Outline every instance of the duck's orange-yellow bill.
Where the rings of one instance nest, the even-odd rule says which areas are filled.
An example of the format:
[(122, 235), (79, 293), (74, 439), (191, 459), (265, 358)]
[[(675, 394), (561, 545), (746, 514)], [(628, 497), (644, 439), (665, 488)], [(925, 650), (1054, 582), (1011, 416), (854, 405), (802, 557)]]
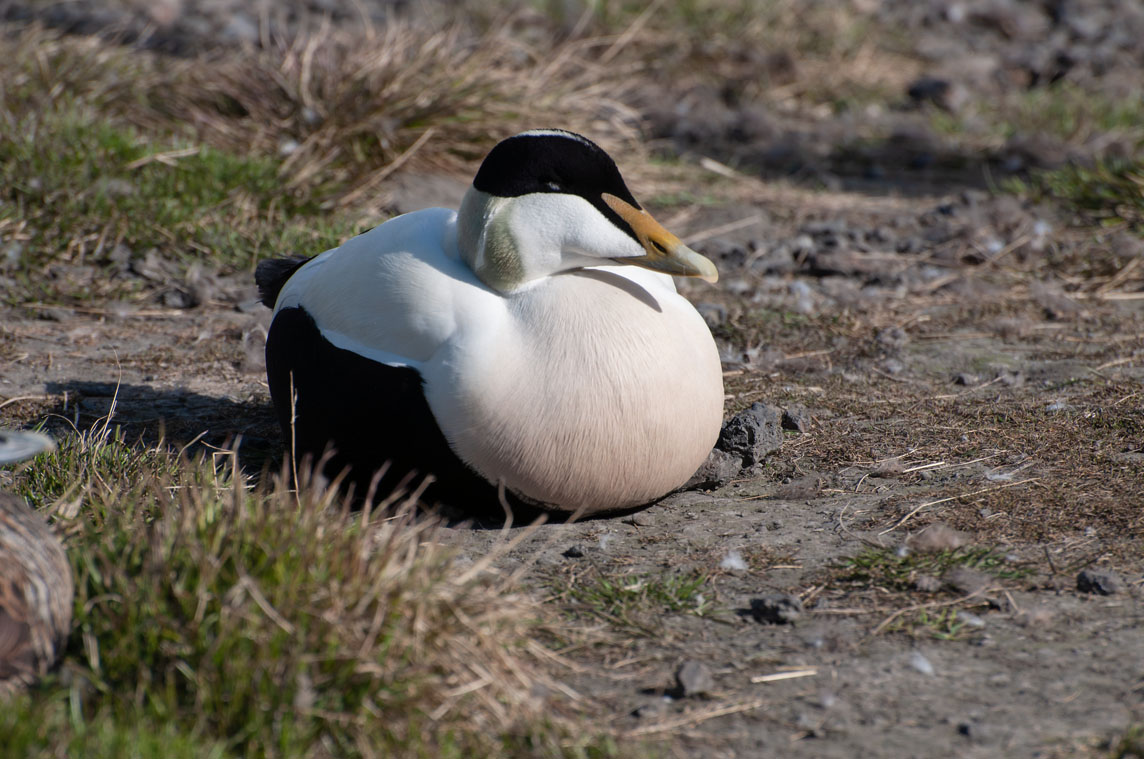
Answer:
[(648, 213), (611, 194), (603, 193), (602, 198), (606, 205), (632, 227), (647, 255), (612, 259), (619, 263), (630, 264), (676, 276), (697, 277), (714, 284), (718, 279), (718, 272), (713, 262), (685, 245), (674, 235), (669, 232)]

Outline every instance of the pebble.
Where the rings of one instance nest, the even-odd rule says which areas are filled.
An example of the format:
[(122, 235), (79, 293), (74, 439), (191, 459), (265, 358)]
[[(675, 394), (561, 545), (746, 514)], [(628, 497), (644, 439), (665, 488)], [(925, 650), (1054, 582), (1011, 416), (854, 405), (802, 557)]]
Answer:
[(737, 571), (747, 570), (749, 567), (738, 550), (732, 549), (724, 557), (719, 565), (721, 569)]
[(942, 586), (942, 582), (938, 578), (925, 574), (915, 577), (912, 584), (915, 590), (920, 592), (933, 593), (939, 591)]
[(991, 742), (994, 735), (994, 731), (984, 724), (975, 720), (967, 720), (957, 724), (957, 733), (976, 743), (982, 743)]
[(713, 329), (721, 325), (727, 321), (728, 316), (726, 308), (720, 304), (705, 302), (696, 305), (696, 309), (701, 315), (709, 328)]
[(781, 424), (783, 429), (806, 433), (810, 428), (812, 420), (810, 412), (802, 405), (794, 404), (783, 409), (782, 420)]
[(943, 574), (942, 581), (957, 592), (967, 595), (982, 593), (989, 589), (994, 583), (994, 578), (983, 572), (965, 567), (956, 567)]
[(686, 660), (678, 668), (675, 675), (677, 686), (677, 692), (683, 697), (693, 697), (708, 694), (715, 690), (715, 684), (713, 674), (707, 665), (699, 661), (693, 660)]
[(743, 458), (738, 454), (715, 448), (710, 453), (707, 459), (682, 488), (686, 490), (697, 489), (714, 489), (724, 486), (737, 476), (743, 468)]
[(965, 534), (950, 527), (943, 523), (938, 522), (930, 525), (917, 534), (907, 540), (908, 547), (914, 552), (931, 553), (954, 550), (966, 544), (968, 539)]
[(771, 594), (762, 597), (750, 600), (750, 608), (752, 616), (756, 621), (773, 624), (790, 624), (795, 622), (801, 615), (803, 611), (802, 601), (796, 596), (789, 594)]
[(876, 343), (882, 348), (891, 352), (897, 352), (906, 346), (909, 341), (909, 337), (905, 330), (898, 326), (889, 326), (878, 331), (875, 337)]
[(770, 404), (754, 403), (750, 408), (737, 414), (723, 426), (717, 445), (718, 449), (743, 456), (743, 466), (750, 466), (763, 459), (767, 454), (780, 448), (783, 440), (782, 425), (782, 410)]
[(1114, 572), (1089, 569), (1085, 569), (1078, 573), (1076, 583), (1079, 592), (1108, 596), (1123, 592), (1125, 588), (1125, 584), (1122, 578)]
[(658, 699), (642, 705), (633, 710), (632, 715), (639, 719), (654, 719), (662, 716), (666, 708), (664, 699)]
[(909, 666), (924, 675), (931, 676), (935, 675), (935, 670), (931, 662), (923, 655), (919, 652), (913, 651), (909, 658)]

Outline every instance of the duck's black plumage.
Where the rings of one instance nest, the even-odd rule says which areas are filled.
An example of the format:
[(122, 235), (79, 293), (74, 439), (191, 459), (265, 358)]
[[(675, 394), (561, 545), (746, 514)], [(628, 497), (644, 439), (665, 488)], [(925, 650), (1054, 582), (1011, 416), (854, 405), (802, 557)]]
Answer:
[[(416, 487), (424, 475), (433, 475), (434, 481), (425, 492), (427, 500), (451, 503), (471, 513), (500, 513), (498, 490), (466, 466), (450, 448), (425, 399), (422, 378), (414, 368), (388, 366), (335, 346), (323, 337), (315, 321), (302, 307), (280, 309), (270, 326), (266, 349), (268, 382), (289, 455), (293, 455), (301, 466), (311, 466), (325, 457), (321, 472), (329, 480), (344, 475), (343, 485), (352, 488), (355, 500), (362, 501), (369, 491), (375, 473), (386, 467), (374, 490), (377, 497), (386, 497), (398, 486)], [(510, 505), (517, 511), (531, 506), (508, 494)]]
[(285, 258), (264, 260), (257, 265), (255, 273), (255, 280), (259, 293), (260, 302), (273, 310), (279, 294), (283, 286), (298, 269), (310, 260), (313, 256), (296, 256)]

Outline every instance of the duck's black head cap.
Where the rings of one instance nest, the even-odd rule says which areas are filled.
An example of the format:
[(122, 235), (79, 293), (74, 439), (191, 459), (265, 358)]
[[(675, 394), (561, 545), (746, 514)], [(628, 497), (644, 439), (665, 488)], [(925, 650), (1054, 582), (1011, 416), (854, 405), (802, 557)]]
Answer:
[(473, 182), (475, 189), (497, 197), (516, 197), (532, 193), (560, 193), (577, 195), (585, 199), (620, 228), (627, 230), (629, 226), (603, 202), (602, 196), (606, 193), (616, 196), (637, 208), (641, 208), (626, 185), (614, 161), (604, 150), (583, 136), (565, 130), (545, 129), (525, 132), (506, 139), (497, 144), (485, 158)]

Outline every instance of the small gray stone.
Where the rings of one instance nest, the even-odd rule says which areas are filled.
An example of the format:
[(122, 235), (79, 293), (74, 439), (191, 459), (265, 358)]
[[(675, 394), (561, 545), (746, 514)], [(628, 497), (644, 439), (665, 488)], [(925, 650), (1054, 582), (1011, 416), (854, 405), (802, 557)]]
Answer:
[(697, 489), (714, 489), (724, 486), (739, 474), (743, 467), (743, 461), (741, 456), (717, 448), (712, 450), (707, 459), (682, 488), (686, 490)]
[(695, 660), (685, 660), (675, 674), (678, 692), (684, 697), (699, 696), (713, 692), (715, 688), (714, 678), (710, 669), (706, 664)]
[(933, 593), (939, 591), (942, 586), (941, 581), (931, 575), (926, 574), (922, 574), (915, 577), (913, 581), (913, 585), (914, 589), (920, 592)]
[(943, 575), (942, 579), (945, 584), (957, 592), (967, 595), (972, 595), (984, 593), (991, 589), (995, 584), (994, 578), (983, 572), (965, 567), (955, 567)]
[(995, 736), (995, 731), (991, 729), (988, 725), (976, 720), (967, 720), (957, 724), (957, 733), (975, 743), (987, 743), (992, 742)]
[(1010, 370), (1006, 369), (998, 372), (995, 380), (1002, 385), (1010, 387), (1020, 387), (1024, 385), (1026, 380), (1025, 374), (1020, 370)]
[(632, 716), (638, 719), (655, 719), (663, 715), (665, 708), (665, 704), (663, 699), (656, 699), (655, 701), (651, 701), (640, 706), (633, 710)]
[(220, 33), (220, 37), (226, 41), (252, 43), (256, 43), (259, 38), (259, 28), (257, 23), (248, 16), (240, 12), (232, 14)]
[(795, 622), (800, 616), (803, 610), (802, 600), (790, 594), (772, 594), (756, 599), (751, 599), (750, 604), (751, 613), (756, 621), (774, 624), (789, 624)]
[(1124, 591), (1125, 585), (1121, 577), (1114, 572), (1089, 569), (1084, 569), (1077, 576), (1077, 588), (1079, 592), (1101, 595), (1113, 595)]
[(780, 448), (783, 439), (782, 426), (782, 410), (775, 406), (761, 403), (754, 403), (750, 408), (736, 415), (724, 424), (717, 445), (719, 449), (742, 456), (744, 466), (750, 466), (761, 460), (769, 453)]
[(726, 321), (728, 316), (726, 308), (720, 304), (703, 302), (696, 305), (696, 309), (704, 319), (709, 328), (713, 329), (721, 325)]
[(187, 309), (192, 308), (200, 304), (201, 300), (192, 290), (176, 286), (168, 289), (163, 292), (160, 297), (160, 301), (164, 307), (174, 309)]
[(909, 658), (909, 665), (918, 672), (924, 675), (931, 676), (935, 675), (935, 670), (932, 664), (924, 655), (917, 651), (913, 651)]
[(965, 545), (967, 541), (965, 535), (943, 523), (938, 522), (928, 526), (916, 535), (910, 537), (907, 541), (907, 545), (912, 551), (924, 553), (932, 553), (944, 551), (951, 551)]
[(15, 267), (20, 263), (25, 251), (25, 246), (21, 243), (17, 241), (12, 241), (0, 247), (0, 263), (6, 267)]
[(885, 350), (892, 352), (900, 351), (909, 341), (908, 335), (901, 327), (895, 326), (891, 326), (882, 329), (877, 332), (875, 339), (877, 344)]
[(810, 413), (804, 406), (795, 404), (783, 409), (782, 424), (783, 429), (797, 431), (801, 433), (807, 432), (810, 428), (812, 419)]

